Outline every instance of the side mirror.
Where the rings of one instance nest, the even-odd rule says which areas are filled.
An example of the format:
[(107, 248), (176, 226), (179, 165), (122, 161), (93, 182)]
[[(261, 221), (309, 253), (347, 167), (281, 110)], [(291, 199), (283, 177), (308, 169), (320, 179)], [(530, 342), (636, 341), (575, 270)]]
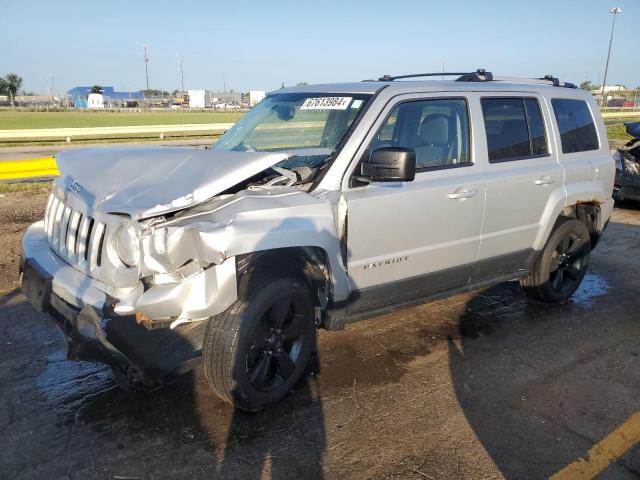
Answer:
[(416, 155), (413, 149), (394, 147), (382, 147), (372, 152), (368, 160), (361, 162), (361, 177), (372, 182), (395, 182), (399, 181), (404, 182), (413, 181), (415, 177), (416, 163)]

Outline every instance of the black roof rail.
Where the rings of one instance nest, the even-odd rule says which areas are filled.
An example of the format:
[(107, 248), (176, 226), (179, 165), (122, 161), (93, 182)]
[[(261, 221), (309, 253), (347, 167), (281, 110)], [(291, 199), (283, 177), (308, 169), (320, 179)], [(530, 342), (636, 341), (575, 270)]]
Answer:
[(392, 81), (401, 79), (425, 77), (450, 76), (459, 76), (459, 80), (464, 77), (473, 76), (478, 79), (477, 81), (491, 80), (493, 77), (491, 73), (486, 71), (483, 69), (479, 69), (475, 72), (470, 73), (466, 72), (434, 72), (417, 74), (413, 74), (393, 76), (387, 74), (379, 78), (378, 81)]
[(560, 82), (560, 80), (556, 77), (551, 76), (553, 75), (545, 75), (545, 76), (539, 79), (540, 80), (544, 80), (552, 82), (552, 85), (561, 87), (577, 89), (579, 87), (578, 86), (572, 83), (566, 82)]
[(439, 72), (417, 74), (399, 75), (397, 76), (385, 75), (379, 78), (378, 81), (387, 82), (402, 79), (425, 77), (450, 76), (459, 76), (455, 81), (466, 82), (506, 81), (518, 83), (546, 84), (559, 87), (570, 88), (578, 88), (575, 84), (567, 82), (561, 82), (558, 78), (551, 75), (546, 75), (540, 78), (501, 77), (496, 76), (484, 69), (478, 69), (474, 72), (469, 73)]
[(465, 82), (474, 82), (493, 81), (494, 77), (492, 73), (488, 72), (484, 69), (479, 69), (475, 72), (461, 75), (456, 81)]
[(501, 81), (517, 83), (536, 84), (542, 84), (549, 85), (557, 87), (570, 88), (574, 89), (578, 88), (575, 84), (567, 82), (561, 82), (558, 78), (551, 75), (545, 75), (544, 77), (536, 78), (532, 78), (500, 76), (494, 77), (494, 81)]

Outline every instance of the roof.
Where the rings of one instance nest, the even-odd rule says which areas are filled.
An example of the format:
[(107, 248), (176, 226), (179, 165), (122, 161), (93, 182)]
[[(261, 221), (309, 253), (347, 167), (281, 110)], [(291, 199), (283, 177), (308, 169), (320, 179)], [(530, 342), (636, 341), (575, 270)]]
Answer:
[(497, 80), (487, 81), (426, 80), (416, 81), (401, 80), (391, 81), (371, 81), (309, 85), (298, 86), (277, 90), (271, 93), (289, 93), (298, 92), (313, 93), (372, 94), (385, 87), (394, 94), (421, 92), (464, 91), (494, 91), (501, 92), (505, 91), (538, 92), (559, 92), (576, 91), (575, 89), (563, 88), (544, 83), (535, 83), (524, 78), (522, 82)]

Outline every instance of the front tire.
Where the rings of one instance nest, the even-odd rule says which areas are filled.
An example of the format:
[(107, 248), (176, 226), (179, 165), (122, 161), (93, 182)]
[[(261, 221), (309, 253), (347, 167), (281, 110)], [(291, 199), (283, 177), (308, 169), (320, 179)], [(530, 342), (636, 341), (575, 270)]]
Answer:
[(576, 219), (568, 218), (562, 220), (551, 235), (542, 253), (535, 264), (531, 275), (520, 281), (525, 294), (533, 298), (548, 303), (558, 303), (568, 300), (574, 293), (580, 284), (586, 272), (591, 248), (589, 231), (584, 223)]
[(240, 282), (237, 301), (224, 312), (211, 318), (206, 328), (203, 347), (203, 361), (205, 375), (212, 389), (220, 398), (244, 410), (257, 411), (283, 398), (301, 377), (309, 360), (315, 341), (314, 304), (309, 287), (303, 280), (291, 275), (277, 275), (255, 270), (244, 275)]

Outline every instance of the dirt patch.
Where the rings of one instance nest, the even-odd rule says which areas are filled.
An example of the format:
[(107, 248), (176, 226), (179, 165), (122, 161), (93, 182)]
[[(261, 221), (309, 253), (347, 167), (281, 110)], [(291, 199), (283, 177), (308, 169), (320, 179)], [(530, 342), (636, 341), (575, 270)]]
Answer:
[(6, 189), (0, 196), (0, 226), (2, 234), (0, 236), (0, 294), (6, 293), (18, 287), (19, 281), (19, 262), (21, 250), (21, 244), (20, 239), (29, 225), (43, 218), (48, 194), (48, 186), (36, 185), (31, 188), (23, 188)]

